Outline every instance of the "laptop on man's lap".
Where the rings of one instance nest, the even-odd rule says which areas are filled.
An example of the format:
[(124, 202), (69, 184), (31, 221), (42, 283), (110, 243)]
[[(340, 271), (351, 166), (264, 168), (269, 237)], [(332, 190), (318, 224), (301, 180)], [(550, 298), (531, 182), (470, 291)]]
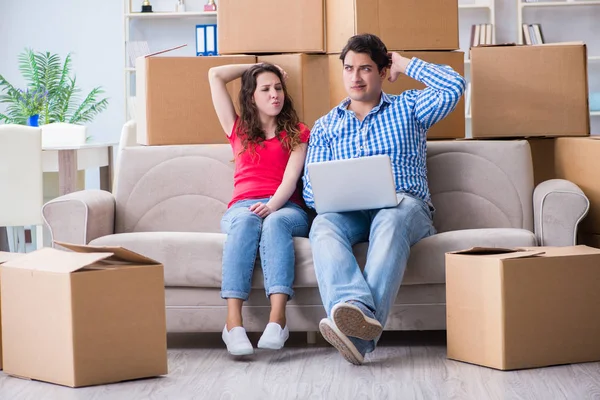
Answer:
[(311, 183), (315, 205), (317, 213), (358, 211), (394, 207), (398, 205), (402, 198), (396, 194), (394, 177), (389, 156), (385, 155), (375, 155), (377, 156), (361, 157), (312, 163), (307, 166), (309, 178)]

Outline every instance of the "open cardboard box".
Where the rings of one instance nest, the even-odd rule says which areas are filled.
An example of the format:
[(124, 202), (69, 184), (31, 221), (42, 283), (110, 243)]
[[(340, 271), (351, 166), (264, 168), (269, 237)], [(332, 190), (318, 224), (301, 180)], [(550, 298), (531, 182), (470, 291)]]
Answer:
[(73, 251), (44, 248), (8, 261), (0, 266), (2, 277), (1, 285), (4, 356), (4, 371), (11, 375), (74, 387), (102, 384), (167, 374), (166, 329), (163, 264), (123, 248), (83, 246), (56, 242), (60, 245)]
[(600, 320), (598, 316), (600, 304), (600, 250), (582, 245), (562, 247), (542, 247), (519, 249), (476, 248), (446, 254), (447, 351), (448, 358), (498, 369), (507, 370), (594, 361), (600, 360)]

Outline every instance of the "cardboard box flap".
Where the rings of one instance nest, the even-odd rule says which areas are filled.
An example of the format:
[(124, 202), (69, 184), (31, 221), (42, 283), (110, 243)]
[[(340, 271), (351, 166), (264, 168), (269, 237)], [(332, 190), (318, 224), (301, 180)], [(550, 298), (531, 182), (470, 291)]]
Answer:
[(548, 43), (544, 43), (532, 45), (533, 46), (582, 46), (587, 47), (583, 41), (572, 41), (570, 42), (558, 42), (554, 43), (552, 42)]
[(123, 261), (136, 264), (156, 265), (161, 264), (157, 261), (132, 251), (119, 246), (103, 246), (81, 245), (56, 241), (54, 243), (79, 253), (103, 253), (107, 254), (106, 261)]
[(487, 47), (504, 47), (519, 46), (518, 44), (511, 42), (512, 43), (507, 43), (489, 44), (479, 44), (481, 45), (471, 47), (471, 51), (473, 49)]
[(537, 250), (533, 250), (511, 249), (505, 248), (483, 247), (474, 247), (467, 249), (453, 252), (449, 252), (449, 254), (471, 255), (488, 256), (494, 256), (494, 258), (504, 259), (519, 258), (523, 258), (542, 255), (545, 251)]
[(3, 267), (24, 269), (47, 272), (66, 273), (74, 272), (87, 266), (110, 257), (113, 253), (87, 253), (87, 254), (68, 252), (50, 248), (43, 248), (38, 250), (13, 259), (3, 264)]
[(584, 245), (574, 245), (572, 246), (548, 246), (541, 248), (523, 247), (524, 250), (544, 250), (544, 257), (561, 257), (565, 256), (567, 257), (571, 256), (588, 255), (592, 254), (593, 255), (600, 254), (600, 249)]
[(183, 44), (177, 46), (165, 49), (152, 53), (147, 54), (143, 56), (143, 58), (147, 58), (161, 54), (176, 50), (187, 46), (187, 44)]
[(0, 264), (1, 264), (10, 260), (20, 257), (24, 255), (24, 253), (16, 253), (6, 252), (0, 251)]
[(545, 46), (543, 47), (554, 46), (585, 46), (585, 43), (580, 41), (574, 41), (572, 42), (559, 42), (545, 43), (529, 45), (513, 43), (485, 44), (481, 44), (477, 46), (472, 47), (471, 49), (483, 48), (496, 47), (504, 47), (517, 46), (522, 47), (526, 46), (530, 48), (531, 47), (538, 47)]

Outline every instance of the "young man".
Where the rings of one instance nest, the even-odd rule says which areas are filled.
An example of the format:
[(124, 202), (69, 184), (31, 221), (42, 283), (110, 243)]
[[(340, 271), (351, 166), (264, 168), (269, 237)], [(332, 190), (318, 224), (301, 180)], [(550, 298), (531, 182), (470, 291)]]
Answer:
[[(315, 218), (310, 233), (314, 264), (322, 301), (329, 317), (320, 322), (319, 328), (324, 338), (338, 350), (347, 361), (357, 365), (363, 364), (365, 354), (374, 350), (398, 292), (409, 256), (411, 246), (420, 240), (435, 233), (432, 221), (433, 212), (427, 180), (426, 155), (426, 135), (429, 128), (452, 112), (463, 94), (465, 85), (464, 78), (449, 67), (431, 64), (416, 58), (408, 59), (397, 53), (389, 53), (381, 40), (376, 35), (364, 34), (351, 37), (341, 54), (344, 84), (349, 97), (314, 124), (311, 136), (305, 165), (316, 162), (386, 154), (390, 156), (398, 196), (403, 200), (394, 208), (338, 213), (323, 213)], [(409, 90), (399, 95), (388, 95), (382, 91), (382, 85), (389, 69), (391, 83), (402, 73), (425, 84), (424, 90)], [(366, 265), (362, 273), (352, 252), (352, 245), (369, 240)], [(308, 206), (314, 208), (311, 184), (305, 168), (303, 196)]]

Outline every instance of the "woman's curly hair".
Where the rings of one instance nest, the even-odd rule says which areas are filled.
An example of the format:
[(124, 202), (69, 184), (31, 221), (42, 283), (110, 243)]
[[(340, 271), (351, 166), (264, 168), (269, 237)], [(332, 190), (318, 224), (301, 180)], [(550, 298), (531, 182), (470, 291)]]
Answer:
[[(236, 133), (241, 140), (243, 149), (240, 154), (248, 150), (253, 154), (257, 145), (262, 145), (266, 139), (266, 135), (262, 127), (259, 112), (253, 100), (254, 93), (257, 86), (257, 78), (261, 73), (268, 72), (274, 73), (279, 79), (285, 96), (283, 106), (281, 112), (277, 115), (276, 120), (277, 124), (276, 133), (278, 140), (282, 142), (284, 148), (291, 152), (301, 143), (299, 125), (299, 119), (295, 110), (292, 99), (288, 94), (286, 86), (282, 75), (279, 69), (274, 65), (267, 63), (262, 63), (250, 67), (242, 76), (242, 86), (239, 94), (240, 118), (237, 127)], [(281, 138), (282, 130), (288, 134)]]

